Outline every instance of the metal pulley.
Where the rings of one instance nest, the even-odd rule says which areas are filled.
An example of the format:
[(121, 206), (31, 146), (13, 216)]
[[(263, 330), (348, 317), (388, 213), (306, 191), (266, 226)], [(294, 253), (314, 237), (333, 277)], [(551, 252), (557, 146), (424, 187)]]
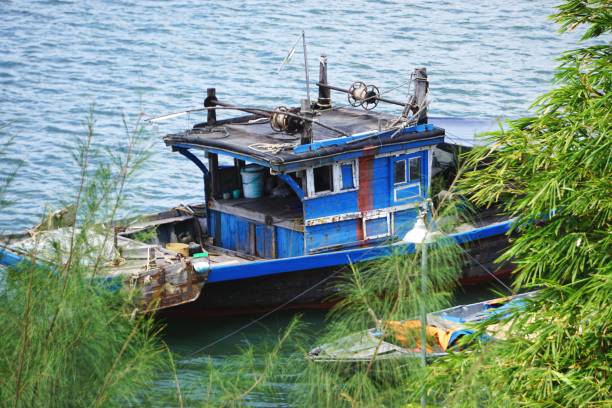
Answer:
[(367, 85), (360, 81), (352, 83), (347, 93), (348, 101), (354, 107), (360, 106), (367, 110), (373, 109), (377, 106), (380, 99), (380, 90), (374, 85)]
[(290, 134), (299, 133), (303, 128), (303, 122), (300, 118), (295, 116), (290, 110), (290, 109), (284, 106), (280, 106), (275, 109), (270, 115), (270, 125), (272, 129), (278, 132), (284, 132)]

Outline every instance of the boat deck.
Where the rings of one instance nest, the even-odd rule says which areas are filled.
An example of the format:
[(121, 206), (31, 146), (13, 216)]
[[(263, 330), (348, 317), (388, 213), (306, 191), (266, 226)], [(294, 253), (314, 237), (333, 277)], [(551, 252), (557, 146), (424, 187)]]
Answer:
[(303, 213), (302, 204), (298, 198), (294, 196), (282, 198), (265, 196), (260, 198), (253, 199), (247, 198), (220, 200), (212, 200), (209, 204), (209, 208), (220, 212), (232, 214), (241, 217), (263, 224), (270, 225), (275, 225), (298, 231), (303, 231)]

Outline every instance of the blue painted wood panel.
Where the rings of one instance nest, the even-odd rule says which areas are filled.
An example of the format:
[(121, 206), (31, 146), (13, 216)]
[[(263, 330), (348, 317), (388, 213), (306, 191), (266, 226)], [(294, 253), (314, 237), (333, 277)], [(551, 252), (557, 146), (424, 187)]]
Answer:
[(300, 256), (304, 254), (304, 233), (280, 227), (276, 227), (276, 239), (277, 257), (282, 258), (296, 256)]
[(348, 220), (332, 223), (318, 225), (307, 227), (305, 229), (306, 245), (307, 251), (319, 249), (347, 243), (354, 243), (360, 239), (357, 234), (358, 229), (360, 229), (362, 221), (360, 217), (359, 219)]
[(275, 258), (273, 241), (274, 237), (274, 226), (270, 226), (262, 224), (256, 224), (255, 228), (256, 234), (256, 254), (254, 255), (264, 258), (271, 258)]
[[(208, 282), (218, 282), (236, 280), (311, 269), (327, 267), (337, 267), (343, 265), (375, 259), (388, 255), (395, 251), (405, 254), (414, 253), (414, 244), (400, 243), (388, 245), (380, 245), (339, 251), (328, 253), (304, 256), (290, 259), (254, 261), (236, 265), (213, 265), (209, 274)], [(513, 219), (488, 226), (449, 235), (459, 244), (507, 233), (516, 220)]]
[(345, 190), (354, 188), (353, 175), (354, 168), (352, 164), (348, 163), (344, 163), (346, 164), (341, 164), (341, 172), (342, 186), (342, 190)]
[[(228, 249), (265, 258), (299, 256), (304, 254), (304, 233), (276, 226), (270, 226), (258, 223), (244, 218), (214, 210), (209, 210), (211, 222), (208, 233), (214, 238), (215, 245)], [(254, 245), (255, 251), (253, 254), (251, 242), (255, 240)], [(251, 225), (254, 225), (255, 237), (251, 236), (253, 231)]]
[(416, 185), (406, 185), (395, 187), (394, 198), (395, 203), (406, 203), (411, 202), (416, 200), (420, 200), (421, 194), (421, 188), (420, 183)]
[(381, 218), (367, 219), (365, 221), (366, 236), (368, 239), (381, 236), (386, 236), (389, 234), (390, 228), (387, 217), (379, 217)]
[(355, 212), (359, 211), (358, 204), (358, 195), (357, 191), (349, 191), (340, 193), (327, 195), (315, 198), (304, 200), (304, 205), (305, 219), (310, 219), (333, 215)]
[(239, 217), (233, 215), (211, 210), (211, 218), (213, 222), (210, 229), (210, 233), (214, 237), (216, 245), (227, 249), (249, 253), (250, 248), (249, 221), (243, 218)]
[(385, 157), (381, 158), (374, 159), (374, 164), (372, 177), (370, 181), (373, 194), (373, 209), (377, 209), (389, 207), (391, 204), (389, 191), (390, 187), (388, 166), (389, 168), (389, 157)]

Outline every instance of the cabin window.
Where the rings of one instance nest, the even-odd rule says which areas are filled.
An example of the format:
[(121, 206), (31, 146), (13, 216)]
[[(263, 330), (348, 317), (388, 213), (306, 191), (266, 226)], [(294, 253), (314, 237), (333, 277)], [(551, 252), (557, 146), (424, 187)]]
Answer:
[(404, 160), (398, 160), (394, 162), (394, 184), (398, 184), (405, 183), (406, 181), (406, 161)]
[(333, 187), (332, 166), (328, 164), (328, 166), (315, 167), (313, 170), (314, 186), (314, 194), (323, 192), (332, 191)]
[(419, 181), (421, 177), (421, 160), (420, 156), (415, 158), (411, 158), (409, 161), (409, 180), (412, 181)]
[(335, 193), (339, 193), (356, 189), (359, 185), (358, 174), (358, 163), (355, 159), (351, 161), (337, 162), (330, 165), (311, 168), (307, 168), (305, 172), (306, 176), (307, 192), (308, 197), (313, 197), (320, 194)]
[(341, 163), (340, 166), (341, 181), (340, 182), (340, 190), (348, 190), (356, 188), (356, 178), (355, 167), (354, 162), (348, 162), (346, 163)]
[(390, 235), (389, 220), (389, 214), (385, 214), (385, 215), (368, 218), (364, 218), (363, 221), (364, 239), (372, 239), (385, 237)]

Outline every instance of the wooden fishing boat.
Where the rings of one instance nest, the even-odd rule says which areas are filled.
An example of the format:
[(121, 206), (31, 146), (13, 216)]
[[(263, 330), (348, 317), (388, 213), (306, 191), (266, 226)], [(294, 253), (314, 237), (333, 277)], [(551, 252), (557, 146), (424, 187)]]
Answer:
[[(474, 132), (495, 129), (495, 122), (445, 118), (427, 118), (428, 82), (425, 68), (416, 69), (412, 77), (414, 93), (405, 103), (388, 99), (375, 86), (357, 82), (345, 89), (327, 84), (327, 58), (321, 57), (317, 101), (303, 100), (301, 107), (266, 109), (239, 106), (219, 100), (215, 89), (209, 89), (202, 110), (207, 112), (207, 120), (186, 131), (164, 137), (166, 145), (195, 164), (194, 180), (204, 181), (200, 196), (194, 195), (195, 205), (183, 205), (165, 212), (140, 218), (135, 222), (119, 224), (115, 230), (114, 247), (109, 252), (107, 273), (143, 290), (143, 302), (158, 300), (160, 308), (175, 308), (178, 315), (203, 312), (208, 314), (256, 312), (281, 307), (328, 307), (333, 300), (335, 278), (338, 271), (349, 264), (372, 260), (399, 251), (409, 256), (415, 247), (401, 240), (414, 224), (419, 212), (419, 205), (431, 195), (432, 178), (452, 172), (456, 150), (472, 147), (476, 142)], [(468, 255), (461, 282), (466, 285), (490, 280), (509, 272), (511, 264), (497, 265), (495, 261), (507, 244), (512, 220), (488, 210), (478, 214), (472, 223), (459, 226), (452, 237), (466, 249)], [(0, 255), (0, 263), (12, 263), (27, 253), (29, 234), (7, 238), (8, 244)], [(400, 106), (403, 110), (399, 116), (372, 111), (380, 102)], [(217, 120), (217, 111), (245, 111), (247, 115)], [(348, 97), (345, 106), (332, 104), (332, 89)], [(180, 254), (167, 246), (174, 242), (189, 247)], [(113, 250), (120, 253), (123, 261), (117, 265)], [(173, 117), (193, 110), (156, 118)], [(36, 240), (44, 240), (45, 235), (38, 234)]]
[[(412, 360), (417, 361), (421, 358), (420, 331), (420, 320), (387, 321), (385, 334), (380, 328), (373, 328), (346, 336), (334, 342), (316, 347), (309, 352), (307, 357), (314, 362), (321, 363), (345, 364), (349, 365), (363, 363), (368, 363), (374, 359), (383, 362), (389, 360), (405, 361)], [(448, 354), (449, 350), (455, 349), (461, 337), (475, 333), (471, 325), (491, 317), (503, 315), (522, 307), (526, 298), (533, 296), (534, 292), (458, 306), (427, 314), (427, 359), (431, 361)], [(495, 330), (483, 337), (484, 340), (500, 340), (504, 338), (504, 329), (496, 326)]]

